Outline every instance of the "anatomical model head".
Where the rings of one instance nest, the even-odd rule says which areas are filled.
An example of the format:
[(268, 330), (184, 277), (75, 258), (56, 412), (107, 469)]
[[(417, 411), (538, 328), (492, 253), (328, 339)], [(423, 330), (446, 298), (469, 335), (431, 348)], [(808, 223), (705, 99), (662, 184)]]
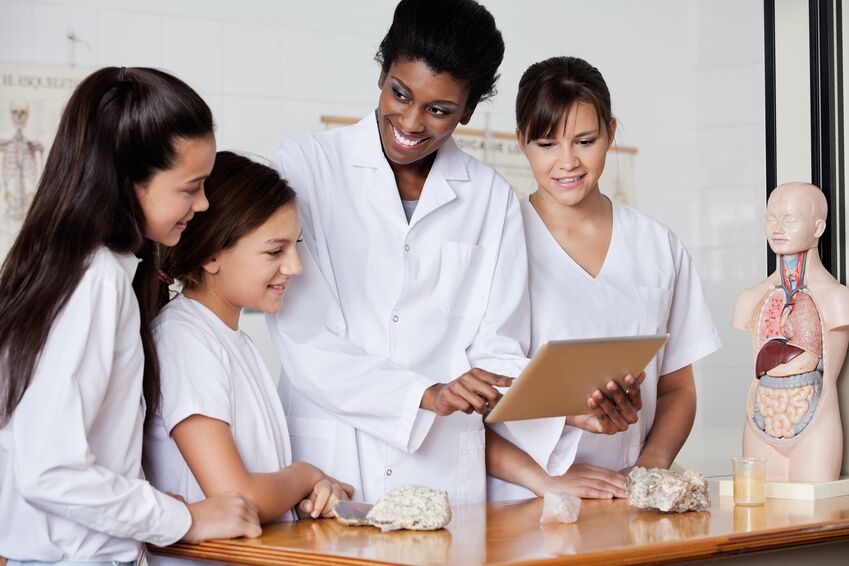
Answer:
[(828, 209), (825, 197), (818, 187), (805, 183), (786, 183), (776, 188), (770, 196), (767, 204), (765, 232), (771, 249), (778, 255), (788, 255), (795, 254), (815, 248), (821, 235), (825, 229)]
[(23, 128), (27, 122), (29, 111), (29, 105), (27, 101), (22, 99), (13, 99), (10, 103), (10, 113), (14, 124), (16, 128)]

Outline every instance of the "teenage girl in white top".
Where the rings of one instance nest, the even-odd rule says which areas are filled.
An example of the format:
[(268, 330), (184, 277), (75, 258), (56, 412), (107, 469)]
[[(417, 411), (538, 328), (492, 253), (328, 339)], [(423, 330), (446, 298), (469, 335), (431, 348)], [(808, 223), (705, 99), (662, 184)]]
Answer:
[(312, 464), (292, 461), (289, 432), (277, 390), (254, 344), (237, 328), (243, 307), (273, 314), (280, 309), (288, 281), (302, 271), (296, 245), (301, 231), (294, 192), (273, 169), (229, 152), (220, 152), (205, 186), (211, 209), (196, 220), (180, 244), (168, 251), (163, 265), (167, 273), (180, 281), (184, 289), (161, 310), (154, 323), (154, 337), (161, 366), (162, 402), (146, 431), (144, 468), (153, 484), (190, 502), (232, 490), (242, 494), (257, 507), (261, 522), (295, 519), (291, 509), (300, 503), (300, 510), (311, 517), (328, 516), (335, 501), (351, 497), (352, 487), (328, 477)]
[(30, 211), (0, 273), (0, 526), (0, 553), (13, 563), (134, 563), (140, 558), (144, 542), (165, 546), (181, 539), (192, 542), (213, 538), (260, 534), (256, 509), (239, 494), (223, 495), (189, 506), (155, 489), (143, 479), (141, 464), (143, 425), (147, 412), (155, 411), (159, 396), (159, 372), (150, 329), (151, 315), (163, 286), (158, 280), (156, 247), (175, 245), (195, 213), (208, 208), (202, 185), (214, 162), (215, 144), (210, 109), (190, 87), (166, 73), (146, 68), (102, 68), (83, 81), (69, 100)]
[[(692, 364), (721, 346), (694, 263), (681, 241), (669, 229), (639, 211), (604, 197), (598, 184), (616, 129), (608, 88), (600, 72), (586, 61), (572, 57), (554, 57), (530, 66), (520, 81), (516, 107), (518, 140), (538, 183), (538, 190), (521, 202), (528, 251), (531, 310), (531, 353), (548, 340), (629, 335), (669, 334), (668, 342), (646, 368), (642, 384), (626, 380), (628, 396), (642, 390), (636, 414), (613, 415), (616, 434), (601, 434), (566, 426), (552, 454), (569, 469), (558, 478), (547, 478), (541, 462), (513, 457), (511, 471), (499, 465), (508, 459), (494, 459), (489, 473), (512, 483), (490, 481), (491, 498), (506, 499), (526, 496), (554, 487), (585, 497), (599, 498), (624, 497), (624, 478), (632, 466), (669, 468), (685, 441), (695, 419), (696, 397)], [(534, 443), (519, 438), (516, 443), (526, 452), (534, 454)]]

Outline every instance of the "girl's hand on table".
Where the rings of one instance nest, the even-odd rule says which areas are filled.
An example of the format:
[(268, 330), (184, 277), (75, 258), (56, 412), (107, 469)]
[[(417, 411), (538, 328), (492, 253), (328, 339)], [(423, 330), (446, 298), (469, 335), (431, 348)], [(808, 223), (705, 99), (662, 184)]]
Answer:
[(258, 514), (256, 507), (249, 500), (234, 492), (230, 492), (213, 496), (198, 502), (188, 505), (192, 520), (192, 524), (182, 540), (186, 542), (195, 544), (209, 539), (218, 538), (257, 537), (261, 535), (262, 531)]
[(564, 491), (578, 497), (590, 499), (602, 499), (623, 498), (627, 496), (625, 489), (625, 476), (612, 470), (587, 464), (573, 464), (566, 473), (560, 476), (550, 476), (545, 487), (545, 491)]
[(638, 412), (642, 406), (640, 386), (646, 378), (643, 371), (636, 379), (630, 375), (625, 376), (625, 389), (612, 380), (608, 383), (605, 392), (597, 390), (587, 399), (587, 406), (590, 410), (590, 414), (566, 417), (566, 424), (595, 433), (614, 434), (624, 431), (631, 425), (638, 421)]
[(305, 518), (333, 517), (332, 510), (336, 502), (348, 500), (353, 495), (354, 489), (351, 485), (328, 476), (326, 476), (316, 483), (310, 495), (299, 503), (297, 510), (300, 517)]

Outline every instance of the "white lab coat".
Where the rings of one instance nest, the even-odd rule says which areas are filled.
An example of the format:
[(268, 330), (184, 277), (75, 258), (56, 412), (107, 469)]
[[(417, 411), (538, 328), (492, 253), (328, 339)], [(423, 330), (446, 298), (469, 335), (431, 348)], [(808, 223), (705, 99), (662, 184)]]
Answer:
[[(355, 500), (373, 501), (394, 486), (412, 483), (446, 490), (452, 503), (485, 501), (484, 427), (480, 415), (458, 413), (442, 418), (418, 408), (424, 389), (437, 382), (448, 382), (475, 366), (509, 376), (517, 376), (527, 363), (529, 321), (526, 255), (519, 204), (507, 182), (492, 169), (463, 153), (450, 139), (439, 150), (411, 221), (407, 222), (392, 171), (382, 152), (375, 116), (371, 114), (355, 125), (307, 135), (283, 144), (272, 163), (297, 191), (305, 242), (300, 246), (305, 273), (288, 284), (286, 301), (277, 316), (268, 318), (270, 331), (283, 366), (280, 389), (291, 432), (294, 460), (304, 459), (356, 487)], [(562, 428), (561, 424), (517, 425), (517, 434), (531, 433), (548, 438), (541, 449), (552, 451)]]
[(139, 328), (139, 310), (132, 283), (139, 259), (101, 247), (95, 254), (73, 293), (55, 318), (37, 364), (30, 385), (9, 422), (0, 432), (0, 555), (13, 560), (51, 562), (133, 561), (139, 557), (144, 541), (164, 546), (181, 539), (191, 526), (191, 514), (185, 505), (158, 491), (143, 479), (141, 460), (145, 407), (142, 391), (144, 357)]
[[(658, 377), (678, 370), (717, 350), (720, 343), (698, 275), (688, 252), (675, 234), (643, 213), (617, 202), (613, 201), (613, 232), (606, 258), (596, 278), (591, 277), (561, 248), (526, 197), (521, 202), (528, 249), (532, 328), (531, 353), (550, 340), (670, 333), (669, 340), (645, 369), (646, 378), (641, 387), (643, 405), (638, 422), (626, 431), (614, 435), (594, 434), (566, 426), (552, 457), (567, 467), (573, 463), (587, 463), (615, 470), (631, 466), (636, 462), (655, 418)], [(498, 499), (511, 499), (531, 496), (530, 492), (520, 486), (490, 479), (491, 497)], [(520, 448), (533, 451), (533, 446), (519, 441)]]

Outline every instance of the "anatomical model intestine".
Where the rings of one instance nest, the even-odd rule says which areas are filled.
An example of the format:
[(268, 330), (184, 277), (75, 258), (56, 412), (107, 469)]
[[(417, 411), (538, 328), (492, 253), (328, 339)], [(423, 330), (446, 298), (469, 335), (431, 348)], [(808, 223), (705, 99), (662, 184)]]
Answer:
[(747, 418), (743, 438), (743, 455), (767, 458), (767, 480), (772, 481), (826, 481), (839, 479), (843, 446), (836, 382), (849, 344), (849, 289), (841, 285), (822, 265), (816, 248), (827, 218), (827, 203), (821, 191), (811, 184), (790, 183), (778, 187), (771, 195), (767, 204), (766, 233), (771, 248), (776, 253), (778, 268), (770, 277), (740, 294), (733, 315), (734, 326), (752, 333), (755, 363), (747, 402)]

